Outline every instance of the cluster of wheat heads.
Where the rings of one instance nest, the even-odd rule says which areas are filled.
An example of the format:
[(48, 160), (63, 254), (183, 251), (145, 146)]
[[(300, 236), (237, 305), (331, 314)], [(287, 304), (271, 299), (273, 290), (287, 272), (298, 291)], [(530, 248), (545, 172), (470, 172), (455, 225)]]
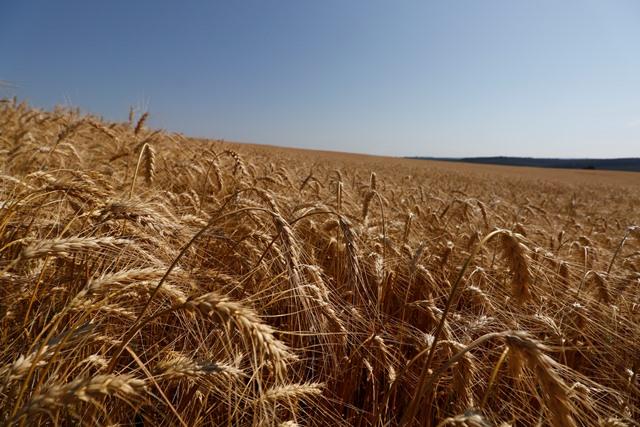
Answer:
[(430, 169), (416, 162), (323, 154), (308, 158), (298, 152), (191, 139), (145, 128), (146, 115), (115, 124), (65, 108), (45, 112), (5, 99), (0, 107), (0, 423), (12, 425), (52, 424), (147, 425), (448, 425), (471, 426), (508, 425), (632, 425), (640, 417), (638, 376), (640, 348), (640, 237), (637, 188), (564, 184)]

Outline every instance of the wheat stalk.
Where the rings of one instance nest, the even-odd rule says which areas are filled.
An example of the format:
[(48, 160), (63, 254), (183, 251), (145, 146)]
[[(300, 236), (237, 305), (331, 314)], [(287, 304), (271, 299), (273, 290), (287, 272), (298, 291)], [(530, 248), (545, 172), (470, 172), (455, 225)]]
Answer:
[(231, 300), (214, 292), (211, 292), (185, 301), (180, 307), (187, 310), (197, 311), (206, 316), (217, 316), (224, 322), (231, 321), (245, 337), (247, 341), (253, 344), (260, 357), (267, 357), (273, 365), (278, 376), (283, 377), (288, 362), (297, 359), (285, 344), (274, 336), (275, 330), (267, 324), (263, 323), (255, 312), (239, 303)]
[(33, 243), (25, 247), (20, 254), (20, 259), (26, 260), (31, 259), (40, 258), (44, 256), (50, 256), (67, 257), (74, 253), (90, 251), (98, 251), (106, 248), (113, 249), (119, 246), (132, 244), (132, 240), (110, 237), (73, 237), (69, 238), (45, 239)]
[(31, 397), (29, 401), (15, 417), (15, 421), (25, 415), (41, 411), (46, 411), (57, 406), (70, 404), (76, 401), (91, 402), (103, 396), (115, 396), (123, 399), (127, 399), (135, 396), (143, 392), (145, 388), (145, 381), (135, 378), (130, 375), (122, 374), (124, 375), (99, 375), (89, 378), (79, 378), (67, 383), (61, 384), (53, 384), (47, 387), (37, 394)]

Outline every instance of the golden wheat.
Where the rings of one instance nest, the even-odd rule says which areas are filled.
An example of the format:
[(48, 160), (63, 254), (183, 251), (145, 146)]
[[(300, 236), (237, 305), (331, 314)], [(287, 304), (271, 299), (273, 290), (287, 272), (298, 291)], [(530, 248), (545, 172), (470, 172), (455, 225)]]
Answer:
[(122, 123), (109, 123), (69, 108), (39, 111), (15, 100), (2, 100), (0, 110), (0, 425), (253, 425), (464, 426), (514, 425), (605, 426), (634, 425), (640, 417), (640, 292), (640, 175), (594, 171), (562, 171), (498, 168), (315, 152), (196, 139), (147, 128), (148, 112)]

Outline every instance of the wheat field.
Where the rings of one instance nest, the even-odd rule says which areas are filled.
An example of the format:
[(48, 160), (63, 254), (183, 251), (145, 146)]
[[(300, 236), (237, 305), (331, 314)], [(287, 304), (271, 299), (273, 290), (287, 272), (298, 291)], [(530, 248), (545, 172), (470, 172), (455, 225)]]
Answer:
[(640, 208), (640, 174), (592, 171), (557, 171), (476, 166), (264, 147), (188, 138), (174, 133), (146, 128), (147, 113), (123, 123), (111, 123), (66, 107), (47, 112), (7, 98), (0, 105), (0, 325), (0, 425), (106, 425), (455, 426), (636, 426), (640, 417)]

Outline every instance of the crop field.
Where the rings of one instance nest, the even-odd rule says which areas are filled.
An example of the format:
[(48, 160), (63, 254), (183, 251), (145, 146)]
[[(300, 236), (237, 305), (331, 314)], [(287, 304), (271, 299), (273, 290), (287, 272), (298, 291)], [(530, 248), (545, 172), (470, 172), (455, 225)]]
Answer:
[(45, 112), (8, 99), (0, 104), (0, 425), (251, 426), (632, 426), (640, 417), (640, 173), (550, 170), (447, 163), (300, 150), (195, 139), (146, 127), (147, 115), (130, 114), (129, 122), (111, 123), (64, 107)]

